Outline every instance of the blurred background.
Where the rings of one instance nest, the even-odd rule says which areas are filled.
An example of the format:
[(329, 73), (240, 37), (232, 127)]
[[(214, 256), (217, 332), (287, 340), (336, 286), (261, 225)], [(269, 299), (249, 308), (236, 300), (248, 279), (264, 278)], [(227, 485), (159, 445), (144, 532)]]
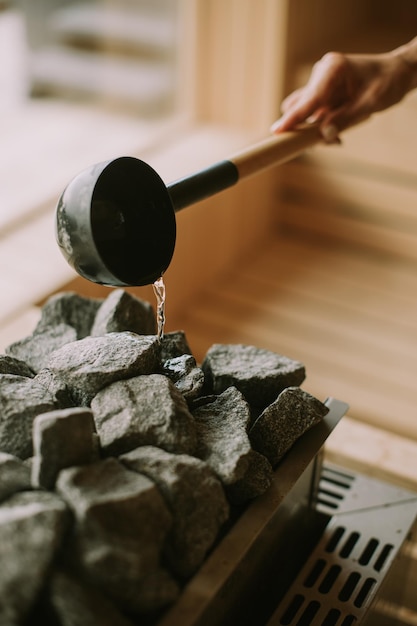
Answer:
[(14, 67), (8, 67), (17, 97), (25, 92), (36, 98), (49, 97), (63, 100), (88, 102), (99, 107), (112, 106), (120, 111), (130, 111), (137, 116), (165, 116), (174, 106), (176, 83), (176, 73), (178, 4), (175, 0), (123, 0), (119, 2), (99, 1), (49, 0), (21, 1), (7, 3), (10, 36), (14, 30), (14, 41), (8, 42), (13, 48)]
[[(73, 176), (90, 164), (126, 154), (139, 157), (151, 164), (167, 183), (228, 155), (269, 134), (269, 125), (278, 117), (281, 98), (305, 81), (313, 63), (329, 50), (383, 52), (403, 43), (417, 34), (417, 2), (411, 0), (117, 0), (19, 0), (0, 2), (0, 254), (1, 324), (3, 346), (31, 331), (39, 313), (39, 306), (53, 292), (67, 288), (103, 298), (109, 291), (78, 278), (61, 257), (54, 238), (54, 210), (61, 191)], [(173, 262), (167, 272), (167, 330), (184, 328), (199, 361), (212, 342), (249, 342), (302, 360), (307, 368), (306, 388), (320, 398), (331, 394), (351, 404), (349, 416), (359, 424), (370, 424), (410, 441), (417, 439), (415, 376), (417, 369), (417, 97), (413, 92), (403, 103), (346, 133), (341, 147), (316, 147), (288, 165), (270, 170), (178, 214), (178, 240)], [(131, 291), (153, 302), (152, 290), (145, 288)]]

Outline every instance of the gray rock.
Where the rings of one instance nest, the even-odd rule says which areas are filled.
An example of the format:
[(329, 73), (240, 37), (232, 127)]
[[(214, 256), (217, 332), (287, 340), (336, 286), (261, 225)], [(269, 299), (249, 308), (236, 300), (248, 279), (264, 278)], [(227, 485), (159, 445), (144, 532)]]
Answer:
[(153, 372), (158, 367), (159, 359), (159, 345), (156, 335), (140, 336), (130, 332), (112, 333), (99, 337), (88, 337), (72, 343), (67, 344), (52, 354), (46, 367), (62, 378), (69, 389), (74, 400), (74, 404), (88, 406), (95, 395), (102, 389), (115, 381)]
[(250, 463), (252, 452), (247, 430), (250, 419), (250, 409), (242, 394), (235, 387), (231, 387), (226, 390), (213, 401), (197, 408), (193, 413), (196, 421), (198, 441), (196, 455), (208, 463), (220, 479), (225, 487), (228, 488), (245, 477)]
[(161, 340), (161, 362), (163, 363), (168, 360), (177, 357), (179, 357), (185, 354), (192, 354), (191, 350), (188, 344), (184, 331), (175, 331), (173, 332), (165, 333)]
[(240, 344), (215, 344), (208, 350), (202, 365), (208, 387), (212, 389), (214, 393), (220, 393), (229, 387), (234, 386), (241, 391), (250, 405), (264, 408), (276, 399), (280, 392), (286, 387), (300, 385), (305, 377), (305, 369), (302, 363), (270, 351)]
[(72, 408), (53, 411), (39, 415), (35, 418), (33, 426), (33, 440), (34, 456), (32, 462), (32, 470), (31, 479), (34, 487), (42, 487), (46, 489), (52, 489), (59, 472), (65, 468), (90, 463), (96, 460), (96, 446), (94, 438), (95, 429), (92, 411), (86, 408)]
[(41, 333), (48, 328), (62, 323), (70, 326), (74, 328), (76, 332), (76, 339), (81, 339), (89, 335), (94, 321), (95, 316), (103, 300), (82, 296), (72, 292), (63, 292), (51, 296), (43, 306), (41, 310), (41, 318), (35, 329), (35, 333)]
[(176, 599), (179, 587), (161, 565), (161, 557), (164, 543), (172, 522), (172, 518), (155, 484), (144, 476), (128, 470), (113, 457), (90, 465), (62, 470), (55, 487), (73, 510), (76, 521), (72, 554), (78, 556), (82, 569), (82, 573), (122, 610), (137, 613), (159, 609)]
[(140, 335), (156, 334), (156, 319), (154, 311), (150, 303), (139, 299), (125, 291), (121, 289), (113, 290), (101, 305), (97, 312), (91, 331), (91, 336), (98, 336), (113, 332), (131, 331)]
[(253, 447), (267, 458), (274, 467), (292, 446), (298, 438), (302, 436), (307, 430), (322, 420), (329, 410), (327, 406), (305, 391), (297, 387), (291, 387), (284, 390), (279, 396), (276, 401), (266, 408), (256, 421), (250, 430), (250, 439)]
[(42, 386), (38, 384), (32, 379), (25, 377), (2, 374), (0, 378), (0, 400), (1, 404), (0, 423), (0, 451), (9, 453), (23, 459), (30, 457), (32, 453), (32, 427), (33, 421), (37, 415), (56, 409), (56, 403), (54, 397)]
[(179, 587), (169, 572), (163, 568), (160, 568), (149, 571), (145, 579), (138, 588), (136, 587), (130, 589), (131, 597), (130, 603), (126, 607), (132, 606), (132, 610), (136, 610), (138, 615), (143, 616), (144, 613), (155, 614), (155, 612), (167, 607), (177, 599), (179, 594)]
[(35, 376), (34, 381), (38, 384), (42, 386), (55, 398), (57, 406), (62, 409), (74, 406), (74, 402), (69, 389), (64, 380), (54, 372), (48, 369), (43, 369)]
[(196, 445), (196, 428), (194, 420), (183, 397), (176, 389), (171, 381), (160, 373), (146, 376), (140, 376), (124, 381), (117, 382), (107, 387), (97, 394), (91, 404), (97, 431), (103, 451), (108, 455), (118, 455), (131, 450), (141, 445), (154, 445), (175, 453), (192, 453)]
[(204, 383), (204, 374), (201, 368), (197, 367), (195, 359), (192, 355), (185, 354), (180, 356), (169, 359), (163, 364), (163, 373), (172, 380), (177, 388), (188, 402), (198, 397), (203, 389)]
[(263, 494), (271, 486), (273, 475), (273, 469), (267, 458), (254, 450), (251, 450), (248, 456), (249, 460), (247, 468), (243, 477), (227, 488), (227, 494), (230, 502), (235, 505), (239, 505), (244, 504), (253, 499)]
[(46, 327), (42, 332), (35, 332), (30, 336), (14, 343), (6, 348), (6, 353), (25, 362), (36, 373), (45, 367), (51, 353), (66, 344), (76, 340), (76, 332), (74, 328), (68, 325), (62, 323), (55, 326)]
[(173, 524), (166, 543), (167, 556), (170, 567), (178, 576), (186, 578), (193, 574), (202, 563), (208, 551), (214, 543), (221, 527), (228, 518), (229, 508), (222, 485), (206, 463), (188, 455), (172, 454), (151, 446), (142, 446), (120, 457), (120, 461), (133, 470), (144, 474), (156, 483), (173, 516)]
[(32, 378), (36, 375), (31, 368), (23, 361), (14, 357), (6, 355), (0, 355), (0, 374), (10, 374)]
[(0, 452), (0, 502), (17, 492), (31, 489), (30, 470), (22, 460), (10, 454)]
[(69, 523), (69, 514), (65, 503), (54, 494), (43, 492), (24, 492), (12, 496), (0, 505), (0, 623), (5, 625), (14, 624), (23, 624), (30, 610), (36, 601), (45, 584), (47, 575), (60, 547)]
[[(98, 589), (79, 580), (74, 576), (62, 570), (55, 570), (52, 574), (47, 590), (47, 603), (58, 620), (59, 626), (134, 626), (132, 622), (125, 617)], [(36, 623), (45, 623), (40, 620)]]

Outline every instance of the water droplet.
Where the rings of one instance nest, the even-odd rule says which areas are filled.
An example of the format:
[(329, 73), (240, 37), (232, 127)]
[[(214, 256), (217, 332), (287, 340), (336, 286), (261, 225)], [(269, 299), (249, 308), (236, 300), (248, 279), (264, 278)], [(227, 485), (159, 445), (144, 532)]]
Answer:
[(157, 332), (158, 340), (162, 339), (164, 334), (165, 318), (165, 303), (166, 293), (164, 281), (162, 276), (153, 283), (153, 289), (156, 297), (157, 305)]

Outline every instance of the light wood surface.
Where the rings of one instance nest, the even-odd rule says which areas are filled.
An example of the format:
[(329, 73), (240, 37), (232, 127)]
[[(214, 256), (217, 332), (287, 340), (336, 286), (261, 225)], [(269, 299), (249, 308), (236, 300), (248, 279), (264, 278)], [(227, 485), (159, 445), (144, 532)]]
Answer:
[(322, 137), (317, 126), (311, 125), (306, 125), (296, 130), (280, 134), (276, 136), (271, 136), (231, 156), (230, 159), (237, 167), (239, 174), (239, 178), (245, 178), (257, 173), (273, 165), (278, 165), (293, 159), (306, 149), (322, 141)]

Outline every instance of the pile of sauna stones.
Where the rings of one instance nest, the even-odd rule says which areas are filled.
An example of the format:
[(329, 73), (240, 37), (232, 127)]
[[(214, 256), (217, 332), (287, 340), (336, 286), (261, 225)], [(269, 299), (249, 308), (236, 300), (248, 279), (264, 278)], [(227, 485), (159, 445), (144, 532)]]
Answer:
[(152, 306), (121, 290), (113, 290), (106, 299), (89, 299), (73, 293), (60, 293), (46, 302), (33, 334), (9, 346), (0, 358), (0, 623), (10, 626), (43, 624), (57, 626), (128, 626), (156, 616), (176, 600), (187, 580), (194, 575), (230, 523), (231, 515), (270, 487), (273, 469), (301, 435), (325, 416), (327, 407), (300, 388), (306, 374), (303, 364), (272, 352), (245, 345), (212, 345), (199, 367), (182, 331), (167, 333), (160, 341), (156, 335), (156, 321)]

